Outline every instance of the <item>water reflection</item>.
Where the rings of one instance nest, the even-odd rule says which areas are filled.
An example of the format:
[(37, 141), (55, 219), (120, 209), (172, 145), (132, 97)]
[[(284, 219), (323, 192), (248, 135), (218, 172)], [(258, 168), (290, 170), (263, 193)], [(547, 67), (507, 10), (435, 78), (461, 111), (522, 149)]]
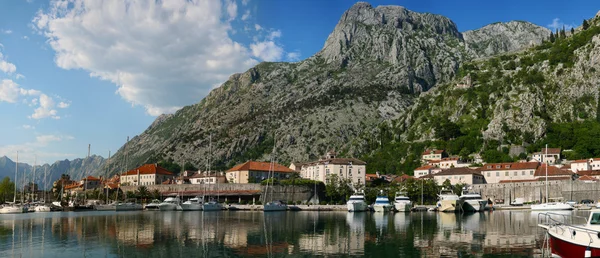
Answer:
[(0, 257), (146, 257), (266, 257), (295, 255), (306, 256), (329, 256), (333, 255), (409, 257), (467, 256), (488, 254), (530, 256), (534, 255), (540, 247), (544, 232), (537, 229), (537, 213), (519, 211), (466, 214), (442, 213), (358, 213), (336, 212), (278, 212), (272, 213), (231, 211), (207, 213), (197, 212), (127, 212), (123, 213), (99, 212), (75, 212), (8, 215), (0, 215)]

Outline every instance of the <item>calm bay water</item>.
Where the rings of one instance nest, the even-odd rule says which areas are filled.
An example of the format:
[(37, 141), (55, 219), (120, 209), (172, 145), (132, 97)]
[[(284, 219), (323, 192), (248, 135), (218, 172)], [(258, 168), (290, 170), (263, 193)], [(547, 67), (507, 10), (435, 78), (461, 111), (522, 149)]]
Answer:
[[(141, 212), (68, 212), (34, 213), (15, 215), (0, 215), (0, 257), (198, 257), (214, 257), (353, 256), (384, 257), (528, 257), (538, 254), (544, 237), (544, 232), (537, 229), (537, 213), (518, 211), (498, 211), (475, 214), (401, 213), (394, 214), (331, 212), (280, 212), (270, 213), (239, 211), (209, 212)], [(576, 215), (585, 216), (590, 213), (582, 212)]]

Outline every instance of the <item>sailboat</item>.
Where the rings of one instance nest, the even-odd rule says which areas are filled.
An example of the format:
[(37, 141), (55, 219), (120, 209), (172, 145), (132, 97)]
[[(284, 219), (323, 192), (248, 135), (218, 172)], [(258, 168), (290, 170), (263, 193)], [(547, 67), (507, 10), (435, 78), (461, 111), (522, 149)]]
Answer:
[[(272, 200), (273, 196), (273, 190), (274, 176), (275, 170), (274, 172), (275, 160), (275, 143), (274, 146), (271, 156), (271, 162), (269, 171), (268, 180), (266, 185), (265, 196), (265, 203), (263, 209), (264, 212), (273, 211), (286, 211), (288, 207), (287, 208), (287, 204), (283, 203), (284, 202), (278, 200), (274, 201)], [(269, 182), (271, 185), (271, 191), (270, 195), (269, 194)], [(268, 202), (266, 202), (267, 198), (269, 195), (271, 200)]]
[(17, 153), (17, 159), (15, 173), (15, 181), (14, 179), (15, 184), (15, 188), (13, 201), (12, 205), (6, 205), (1, 208), (0, 209), (0, 214), (12, 214), (23, 213), (23, 211), (24, 211), (22, 207), (16, 204), (17, 186), (18, 165), (18, 151)]
[[(208, 202), (204, 202), (204, 198), (203, 201), (203, 208), (202, 206), (203, 211), (219, 211), (223, 209), (222, 205), (218, 201), (218, 196), (217, 194), (217, 199), (211, 198)], [(212, 135), (209, 135), (209, 153), (212, 157)], [(211, 157), (210, 157), (209, 156), (208, 167), (208, 174), (210, 178), (211, 172)], [(218, 195), (219, 181), (217, 175), (215, 171), (216, 179), (216, 187), (217, 193)]]
[[(140, 204), (134, 201), (130, 200), (129, 201), (125, 200), (127, 201), (122, 203), (118, 202), (116, 204), (116, 211), (126, 211), (143, 210), (143, 208), (142, 204)], [(129, 137), (128, 135), (125, 150), (125, 171), (128, 171), (128, 147)], [(119, 185), (119, 189), (120, 191), (120, 187)]]
[(46, 204), (46, 199), (47, 183), (46, 178), (47, 170), (47, 166), (44, 171), (44, 187), (43, 200), (43, 204), (36, 206), (34, 210), (37, 212), (49, 212), (51, 211), (51, 207), (47, 205)]
[[(106, 190), (106, 202), (105, 204), (95, 205), (94, 208), (95, 210), (104, 211), (112, 211), (116, 210), (116, 206), (117, 202), (109, 203), (109, 193), (107, 185), (106, 186), (106, 182), (104, 187)], [(108, 163), (106, 177), (105, 182), (109, 181), (108, 180), (108, 173), (110, 170), (110, 165), (111, 165), (110, 161), (111, 156), (111, 152), (109, 151), (108, 159)]]
[[(548, 191), (548, 164), (542, 157), (542, 162), (545, 163), (545, 175), (546, 197), (546, 202), (539, 204), (531, 205), (531, 210), (537, 210), (535, 211), (544, 210), (544, 211), (551, 210), (571, 210), (574, 208), (570, 205), (565, 203), (557, 202), (547, 202), (549, 196)], [(546, 144), (546, 154), (543, 158), (547, 157), (548, 151), (548, 147)]]

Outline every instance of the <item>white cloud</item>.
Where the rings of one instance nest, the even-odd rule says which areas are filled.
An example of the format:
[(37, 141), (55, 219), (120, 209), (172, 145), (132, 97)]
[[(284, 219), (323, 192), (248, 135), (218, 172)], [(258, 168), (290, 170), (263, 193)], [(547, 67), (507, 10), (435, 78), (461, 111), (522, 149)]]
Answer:
[[(3, 73), (11, 74), (15, 72), (16, 70), (16, 66), (13, 64), (5, 60), (3, 55), (0, 51), (0, 71), (5, 72)], [(1, 43), (0, 46), (2, 46)]]
[(276, 61), (280, 60), (284, 52), (283, 48), (279, 46), (272, 41), (262, 41), (264, 42), (259, 42), (251, 44), (250, 47), (252, 51), (253, 56), (254, 56), (265, 61)]
[(244, 6), (249, 5), (247, 4), (251, 1), (249, 0), (242, 0), (242, 5)]
[(26, 125), (22, 125), (22, 128), (27, 130), (31, 129), (35, 129), (35, 126), (24, 124)]
[(2, 30), (3, 33), (8, 34), (12, 34), (13, 31), (11, 30)]
[(26, 36), (21, 37), (26, 40), (29, 40), (29, 38), (30, 37)]
[(0, 86), (0, 102), (5, 101), (3, 102), (14, 103), (18, 100), (20, 92), (20, 88), (19, 88), (18, 84), (13, 81), (8, 79), (5, 79), (1, 81)]
[(248, 20), (251, 16), (250, 12), (249, 10), (245, 10), (247, 11), (242, 15), (241, 20), (244, 21)]
[(559, 20), (561, 19), (558, 18), (554, 18), (556, 19), (553, 19), (552, 23), (546, 26), (554, 31), (557, 29), (562, 30), (564, 26), (565, 30), (569, 30), (572, 28), (576, 27), (576, 25), (572, 24), (566, 24)]
[[(37, 156), (38, 164), (55, 161), (58, 158), (62, 159), (67, 157), (68, 158), (75, 157), (76, 155), (69, 153), (63, 153), (48, 151), (44, 151), (45, 148), (50, 149), (55, 149), (53, 145), (61, 144), (62, 141), (75, 139), (74, 137), (67, 135), (48, 135), (37, 135), (34, 141), (27, 142), (22, 144), (12, 145), (0, 145), (0, 156), (7, 155), (14, 161), (16, 161), (16, 152), (19, 151), (19, 162), (24, 162), (32, 164)], [(30, 129), (34, 129), (33, 125)]]
[(21, 79), (25, 78), (25, 76), (21, 74), (16, 74), (15, 78), (17, 79)]
[(70, 105), (70, 103), (63, 102), (61, 101), (58, 105), (59, 108), (68, 108)]
[(267, 37), (267, 39), (272, 40), (277, 39), (275, 38), (279, 38), (283, 35), (282, 34), (280, 30), (273, 30), (275, 31), (271, 31)]
[(262, 30), (262, 28), (259, 24), (255, 24), (255, 30), (258, 31)]
[(286, 56), (288, 61), (295, 62), (300, 60), (300, 53), (298, 52), (288, 52)]
[(235, 1), (234, 0), (230, 0), (226, 2), (226, 9), (229, 16), (229, 21), (234, 20), (237, 15), (237, 5)]
[(41, 94), (39, 98), (39, 107), (34, 110), (34, 112), (30, 117), (30, 118), (35, 119), (39, 119), (46, 118), (50, 117), (54, 119), (61, 119), (59, 118), (61, 117), (57, 116), (57, 111), (55, 108), (55, 103), (53, 99), (45, 94)]
[(89, 72), (91, 76), (112, 82), (118, 86), (117, 93), (124, 99), (134, 105), (143, 106), (150, 115), (172, 112), (184, 105), (196, 103), (206, 95), (213, 84), (227, 80), (232, 73), (244, 71), (257, 63), (248, 48), (230, 38), (228, 33), (233, 31), (229, 21), (237, 15), (237, 6), (234, 1), (196, 1), (180, 0), (158, 1), (141, 1), (53, 0), (46, 11), (38, 12), (32, 23), (48, 40), (50, 46), (55, 52), (55, 64), (64, 69), (82, 69)]

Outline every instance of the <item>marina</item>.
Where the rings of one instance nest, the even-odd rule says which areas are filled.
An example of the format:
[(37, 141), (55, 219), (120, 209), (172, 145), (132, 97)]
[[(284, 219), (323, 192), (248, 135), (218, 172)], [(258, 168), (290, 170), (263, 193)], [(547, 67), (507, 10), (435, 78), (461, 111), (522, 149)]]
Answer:
[[(335, 211), (329, 212), (275, 212), (267, 213), (252, 211), (185, 212), (173, 211), (158, 212), (142, 211), (114, 212), (106, 211), (84, 211), (80, 212), (52, 212), (2, 215), (0, 222), (0, 256), (5, 257), (114, 257), (177, 257), (181, 256), (202, 257), (244, 257), (294, 255), (325, 256), (334, 255), (400, 257), (437, 257), (441, 256), (460, 257), (482, 256), (491, 257), (540, 257), (545, 243), (545, 230), (537, 226), (540, 212), (522, 211), (500, 211), (472, 213), (414, 212), (410, 213), (358, 212)], [(590, 211), (561, 211), (566, 215), (589, 216)]]

